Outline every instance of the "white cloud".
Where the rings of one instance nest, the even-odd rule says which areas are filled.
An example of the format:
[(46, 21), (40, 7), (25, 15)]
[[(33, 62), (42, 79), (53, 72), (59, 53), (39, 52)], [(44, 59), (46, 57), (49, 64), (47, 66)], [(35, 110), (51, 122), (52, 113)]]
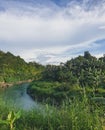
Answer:
[[(17, 6), (15, 2), (11, 4), (7, 3), (3, 5), (3, 3), (1, 5), (6, 6), (7, 10), (5, 12), (1, 12), (0, 15), (0, 45), (1, 49), (10, 51), (23, 57), (25, 60), (34, 59), (39, 62), (44, 63), (55, 63), (67, 60), (76, 55), (74, 51), (78, 52), (82, 52), (86, 50), (91, 48), (91, 46), (95, 47), (96, 49), (96, 44), (94, 44), (94, 41), (105, 38), (105, 29), (104, 31), (105, 25), (105, 5), (104, 3), (100, 5), (95, 6), (94, 8), (90, 10), (86, 10), (86, 2), (87, 4), (86, 0), (83, 4), (79, 4), (78, 2), (70, 3), (72, 4), (69, 3), (67, 7), (58, 7), (57, 5), (50, 3), (49, 6), (42, 5), (26, 4), (20, 4), (19, 2)], [(67, 53), (69, 49), (71, 52)]]
[(99, 29), (105, 29), (105, 26), (100, 26)]

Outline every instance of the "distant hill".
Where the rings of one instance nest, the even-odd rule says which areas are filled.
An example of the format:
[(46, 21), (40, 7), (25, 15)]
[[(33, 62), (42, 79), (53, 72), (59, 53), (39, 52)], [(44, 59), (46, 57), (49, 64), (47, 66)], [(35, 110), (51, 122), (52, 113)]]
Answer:
[(37, 78), (36, 74), (37, 76), (41, 71), (43, 68), (43, 66), (35, 62), (26, 63), (22, 58), (19, 57), (21, 56), (14, 56), (12, 53), (8, 52), (6, 53), (2, 51), (0, 51), (0, 82), (15, 82), (25, 80), (36, 78)]

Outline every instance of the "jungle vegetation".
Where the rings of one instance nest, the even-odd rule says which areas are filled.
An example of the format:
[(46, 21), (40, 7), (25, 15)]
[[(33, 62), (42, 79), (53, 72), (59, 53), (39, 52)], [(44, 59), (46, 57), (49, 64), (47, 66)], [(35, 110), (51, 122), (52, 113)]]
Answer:
[(5, 82), (3, 83), (8, 82), (6, 83), (10, 82), (14, 82), (26, 80), (35, 78), (36, 74), (39, 75), (39, 74), (44, 67), (41, 65), (35, 62), (31, 62), (29, 63), (25, 62), (22, 58), (19, 57), (21, 56), (14, 56), (12, 53), (8, 52), (6, 53), (2, 51), (0, 51), (0, 82)]
[(27, 92), (35, 101), (40, 102), (44, 106), (40, 109), (33, 108), (33, 109), (29, 111), (20, 110), (14, 107), (7, 105), (0, 97), (0, 129), (3, 130), (105, 130), (105, 72), (105, 55), (98, 59), (90, 54), (87, 50), (83, 56), (79, 56), (59, 65), (49, 65), (43, 66), (35, 62), (27, 63), (21, 58), (19, 56), (15, 56), (9, 52), (5, 53), (0, 50), (0, 82), (14, 82), (18, 81), (31, 79), (33, 80), (28, 87)]

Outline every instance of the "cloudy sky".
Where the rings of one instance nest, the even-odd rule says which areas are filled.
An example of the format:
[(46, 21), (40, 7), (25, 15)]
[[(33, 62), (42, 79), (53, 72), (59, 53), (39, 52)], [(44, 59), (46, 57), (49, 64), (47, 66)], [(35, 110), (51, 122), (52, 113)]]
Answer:
[(105, 0), (0, 0), (0, 49), (4, 51), (9, 51), (16, 55), (19, 55), (27, 61), (35, 61), (44, 64), (57, 64), (61, 62), (64, 62), (79, 55), (83, 55), (84, 51), (90, 51), (91, 54), (97, 56), (97, 57), (102, 56), (105, 52)]

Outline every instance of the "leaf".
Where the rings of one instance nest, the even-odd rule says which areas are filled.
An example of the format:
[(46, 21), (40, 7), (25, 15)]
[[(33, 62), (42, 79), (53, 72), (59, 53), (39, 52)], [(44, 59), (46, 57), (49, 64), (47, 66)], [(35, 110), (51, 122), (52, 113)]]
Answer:
[(7, 120), (10, 121), (12, 117), (12, 110), (8, 115)]
[(15, 118), (18, 119), (21, 117), (21, 111), (19, 111), (15, 114)]
[(7, 124), (9, 123), (5, 120), (0, 120), (0, 124)]

